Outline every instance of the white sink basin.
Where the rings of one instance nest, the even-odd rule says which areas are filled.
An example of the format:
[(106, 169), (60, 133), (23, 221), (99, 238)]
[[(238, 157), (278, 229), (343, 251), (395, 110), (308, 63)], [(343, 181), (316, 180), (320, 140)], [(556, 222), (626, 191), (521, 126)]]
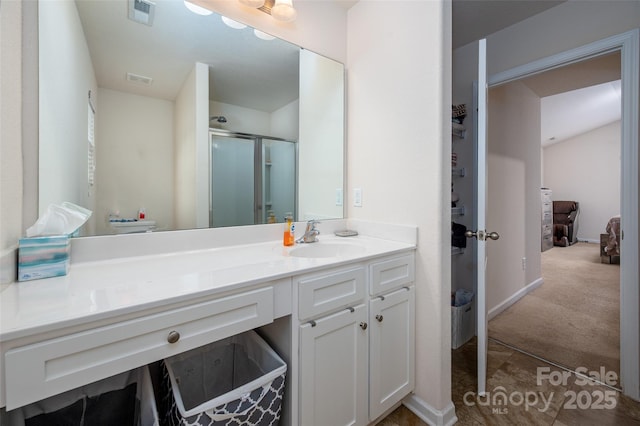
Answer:
[(362, 254), (366, 250), (364, 246), (347, 242), (321, 242), (305, 244), (297, 246), (289, 251), (289, 255), (294, 257), (315, 258), (342, 257), (347, 257)]

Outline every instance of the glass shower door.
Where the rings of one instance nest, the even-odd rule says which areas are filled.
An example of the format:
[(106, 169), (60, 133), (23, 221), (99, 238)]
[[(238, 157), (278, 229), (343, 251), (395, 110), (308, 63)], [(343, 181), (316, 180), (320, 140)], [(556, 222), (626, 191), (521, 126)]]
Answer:
[(250, 139), (238, 137), (211, 135), (210, 170), (210, 227), (221, 227), (245, 225), (255, 224), (255, 214), (257, 206), (255, 200), (255, 139)]
[(262, 141), (263, 173), (262, 171), (262, 193), (264, 201), (264, 205), (262, 223), (267, 223), (269, 214), (272, 211), (278, 223), (282, 221), (286, 213), (291, 212), (296, 218), (296, 144), (290, 141), (271, 139), (263, 136)]

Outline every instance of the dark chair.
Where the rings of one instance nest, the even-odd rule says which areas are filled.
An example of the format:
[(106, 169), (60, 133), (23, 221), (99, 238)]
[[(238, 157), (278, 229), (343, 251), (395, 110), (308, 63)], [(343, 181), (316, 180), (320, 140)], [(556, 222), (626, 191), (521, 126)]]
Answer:
[(554, 246), (560, 246), (567, 247), (577, 242), (577, 223), (576, 223), (579, 210), (579, 203), (574, 201), (553, 201), (553, 240)]

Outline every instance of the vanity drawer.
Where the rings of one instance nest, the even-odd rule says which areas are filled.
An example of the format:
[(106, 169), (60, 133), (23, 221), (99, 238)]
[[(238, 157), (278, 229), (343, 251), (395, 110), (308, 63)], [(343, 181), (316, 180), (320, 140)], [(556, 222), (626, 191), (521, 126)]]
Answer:
[(415, 262), (414, 254), (409, 254), (397, 257), (371, 264), (371, 286), (370, 290), (372, 296), (395, 289), (413, 282), (415, 278)]
[(273, 286), (195, 304), (37, 343), (9, 350), (5, 355), (6, 409), (10, 410), (89, 383), (243, 332), (271, 322), (274, 316), (274, 295)]
[(298, 289), (298, 315), (300, 320), (305, 320), (344, 307), (361, 303), (365, 296), (366, 271), (364, 267), (355, 268), (316, 275), (298, 277), (294, 282)]

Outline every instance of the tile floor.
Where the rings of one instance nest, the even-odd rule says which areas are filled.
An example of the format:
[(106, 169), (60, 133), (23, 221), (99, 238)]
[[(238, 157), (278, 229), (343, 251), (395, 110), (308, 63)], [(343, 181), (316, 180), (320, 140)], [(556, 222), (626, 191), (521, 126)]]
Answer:
[[(452, 351), (452, 398), (455, 405), (459, 425), (508, 425), (597, 426), (640, 425), (640, 403), (632, 400), (605, 386), (590, 383), (571, 374), (563, 380), (561, 369), (497, 343), (490, 340), (488, 355), (487, 388), (490, 399), (478, 398), (472, 393), (476, 388), (476, 344), (474, 339), (457, 350)], [(400, 407), (380, 422), (377, 426), (427, 426), (405, 407)], [(538, 368), (547, 369), (550, 379), (541, 377), (545, 370), (541, 370), (540, 384), (538, 384)]]

